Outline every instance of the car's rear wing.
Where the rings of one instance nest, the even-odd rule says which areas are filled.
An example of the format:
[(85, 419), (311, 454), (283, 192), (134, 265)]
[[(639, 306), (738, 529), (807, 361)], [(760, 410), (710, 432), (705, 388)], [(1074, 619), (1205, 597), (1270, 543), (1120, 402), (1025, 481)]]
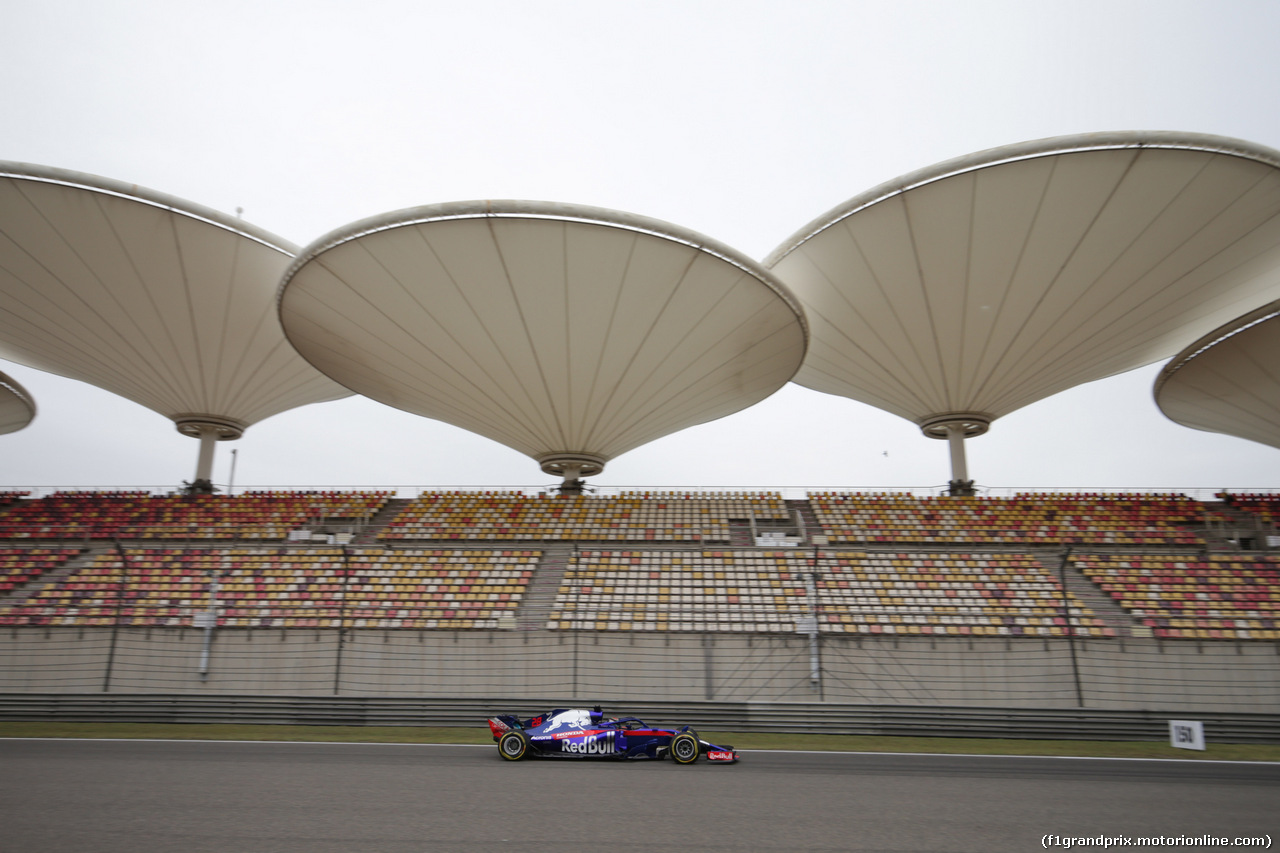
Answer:
[(524, 728), (519, 718), (514, 715), (499, 715), (488, 719), (488, 724), (495, 742), (497, 742), (505, 732), (512, 730), (519, 730)]

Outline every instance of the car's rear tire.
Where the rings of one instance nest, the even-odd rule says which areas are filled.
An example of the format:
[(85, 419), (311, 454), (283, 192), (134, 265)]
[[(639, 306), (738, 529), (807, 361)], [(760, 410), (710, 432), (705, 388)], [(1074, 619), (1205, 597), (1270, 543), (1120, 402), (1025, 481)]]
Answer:
[(530, 746), (528, 737), (523, 731), (513, 730), (503, 734), (498, 743), (499, 752), (503, 759), (511, 761), (521, 760), (527, 756)]
[(670, 742), (669, 751), (672, 760), (679, 764), (688, 765), (697, 761), (700, 751), (699, 737), (693, 731), (686, 731), (675, 735)]

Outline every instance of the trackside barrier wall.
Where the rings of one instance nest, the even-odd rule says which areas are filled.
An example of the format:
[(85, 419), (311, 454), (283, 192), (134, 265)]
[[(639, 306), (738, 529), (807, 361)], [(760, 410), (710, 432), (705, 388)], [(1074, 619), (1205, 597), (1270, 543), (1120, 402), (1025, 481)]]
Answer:
[(860, 704), (949, 708), (959, 707), (1176, 711), (1176, 719), (1199, 713), (1273, 713), (1280, 705), (1280, 643), (1138, 639), (1104, 640), (820, 636), (818, 643), (819, 680), (813, 681), (809, 638), (796, 635), (643, 634), (639, 632), (327, 630), (297, 629), (220, 630), (214, 635), (207, 679), (198, 672), (204, 635), (198, 629), (52, 628), (0, 629), (0, 694), (163, 694), (202, 697), (225, 695), (474, 699), (493, 697), (584, 697), (593, 703), (696, 702)]
[[(606, 712), (638, 716), (654, 724), (690, 724), (705, 731), (768, 732), (801, 732), (854, 735), (1166, 741), (1172, 711), (1121, 711), (882, 706), (816, 703), (638, 702), (605, 706)], [(54, 694), (0, 694), (0, 721), (107, 722), (154, 724), (230, 724), (467, 727), (484, 730), (484, 719), (498, 713), (531, 713), (566, 704), (592, 704), (590, 698), (425, 699), (385, 697), (309, 697), (203, 696), (150, 694), (88, 695)], [(1280, 714), (1200, 714), (1208, 743), (1280, 743)]]

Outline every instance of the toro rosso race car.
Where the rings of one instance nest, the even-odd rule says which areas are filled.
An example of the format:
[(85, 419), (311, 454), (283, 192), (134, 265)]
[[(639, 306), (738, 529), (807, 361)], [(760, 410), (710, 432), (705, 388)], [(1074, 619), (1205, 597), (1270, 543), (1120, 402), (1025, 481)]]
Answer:
[(535, 756), (584, 758), (593, 757), (640, 759), (659, 759), (669, 757), (678, 764), (694, 764), (704, 754), (709, 762), (730, 763), (738, 761), (738, 753), (733, 747), (717, 745), (701, 740), (696, 731), (687, 726), (677, 730), (652, 727), (634, 717), (606, 719), (601, 709), (597, 707), (591, 710), (559, 709), (525, 719), (512, 715), (501, 715), (490, 718), (488, 723), (502, 759), (513, 761)]

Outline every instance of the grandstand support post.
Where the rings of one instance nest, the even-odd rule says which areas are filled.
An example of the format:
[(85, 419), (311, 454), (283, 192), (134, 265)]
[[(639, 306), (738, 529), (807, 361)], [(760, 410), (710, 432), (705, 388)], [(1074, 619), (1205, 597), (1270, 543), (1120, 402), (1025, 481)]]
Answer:
[(203, 618), (204, 624), (204, 633), (199, 671), (201, 682), (207, 682), (213, 638), (217, 620), (219, 583), (221, 577), (220, 573), (211, 570), (206, 573), (209, 579), (209, 599), (208, 608)]
[(818, 627), (819, 610), (816, 584), (816, 580), (819, 558), (819, 549), (816, 545), (813, 550), (813, 562), (810, 570), (806, 575), (805, 581), (809, 612), (805, 627), (809, 644), (810, 680), (811, 688), (818, 693), (820, 701), (825, 697), (822, 680), (821, 656)]
[(711, 634), (705, 632), (702, 637), (704, 664), (704, 698), (709, 701), (714, 700), (713, 644), (713, 638)]
[(819, 699), (823, 698), (823, 686), (821, 676), (821, 660), (819, 638), (815, 619), (808, 633), (810, 660), (810, 677), (811, 689), (819, 694)]
[(1064, 618), (1072, 665), (1072, 670), (1078, 706), (1083, 708), (1085, 704), (1083, 694), (1076, 648), (1074, 628), (1072, 621), (1070, 603), (1066, 583), (1066, 567), (1069, 561), (1072, 550), (1071, 546), (1067, 546), (1063, 553), (1059, 568), (1059, 578)]
[(578, 694), (578, 639), (580, 631), (575, 629), (571, 632), (573, 639), (573, 647), (571, 681), (571, 695), (576, 697)]
[(120, 562), (120, 568), (115, 605), (115, 609), (104, 676), (103, 692), (109, 692), (113, 669), (119, 629), (122, 616), (124, 592), (128, 576), (128, 560), (119, 538), (117, 538), (113, 540)]
[(350, 570), (348, 547), (344, 544), (340, 549), (343, 566), (343, 575), (339, 600), (339, 621), (337, 645), (335, 653), (334, 678), (332, 691), (333, 695), (339, 695), (340, 689), (344, 646), (347, 629), (346, 609), (347, 595), (350, 578)]

